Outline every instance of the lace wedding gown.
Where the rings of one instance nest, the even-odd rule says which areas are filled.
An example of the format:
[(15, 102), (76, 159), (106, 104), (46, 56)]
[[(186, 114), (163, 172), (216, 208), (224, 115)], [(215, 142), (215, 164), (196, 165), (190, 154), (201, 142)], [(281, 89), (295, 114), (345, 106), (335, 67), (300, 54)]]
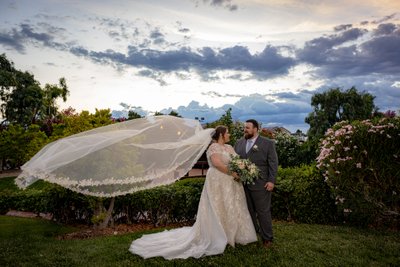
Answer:
[(204, 255), (213, 255), (223, 253), (227, 244), (229, 244), (234, 247), (236, 243), (245, 244), (257, 241), (257, 237), (247, 206), (243, 186), (239, 183), (234, 181), (232, 176), (226, 175), (213, 166), (210, 158), (213, 154), (217, 153), (225, 164), (229, 164), (230, 154), (236, 153), (230, 145), (223, 146), (217, 143), (213, 143), (209, 148), (207, 152), (207, 157), (210, 167), (207, 173), (197, 212), (196, 221), (192, 227), (184, 227), (158, 233), (146, 235), (132, 242), (129, 251), (145, 258), (161, 256), (166, 259), (183, 258), (193, 257), (198, 258)]

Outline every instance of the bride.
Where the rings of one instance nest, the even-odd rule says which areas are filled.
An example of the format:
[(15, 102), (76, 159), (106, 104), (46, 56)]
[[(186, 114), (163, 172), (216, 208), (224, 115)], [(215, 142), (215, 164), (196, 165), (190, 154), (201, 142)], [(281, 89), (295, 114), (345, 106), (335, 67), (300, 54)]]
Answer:
[(184, 227), (158, 233), (146, 235), (132, 242), (129, 251), (145, 258), (161, 256), (167, 259), (184, 258), (193, 257), (198, 258), (205, 255), (213, 255), (223, 253), (227, 244), (234, 247), (235, 243), (242, 244), (246, 244), (257, 241), (256, 233), (247, 207), (244, 190), (242, 184), (235, 181), (238, 177), (236, 173), (230, 174), (228, 167), (231, 155), (235, 154), (234, 150), (231, 146), (226, 144), (230, 139), (230, 135), (226, 126), (218, 126), (212, 138), (212, 142), (207, 151), (207, 159), (210, 167), (208, 171), (199, 204), (195, 224), (191, 227)]

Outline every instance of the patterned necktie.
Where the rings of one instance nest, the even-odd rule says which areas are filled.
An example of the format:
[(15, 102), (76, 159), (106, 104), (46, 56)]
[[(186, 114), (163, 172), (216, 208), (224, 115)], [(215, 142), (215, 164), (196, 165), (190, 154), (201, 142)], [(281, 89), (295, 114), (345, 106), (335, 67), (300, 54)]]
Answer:
[(253, 141), (250, 139), (248, 141), (247, 139), (246, 148), (246, 153), (248, 153), (252, 146)]

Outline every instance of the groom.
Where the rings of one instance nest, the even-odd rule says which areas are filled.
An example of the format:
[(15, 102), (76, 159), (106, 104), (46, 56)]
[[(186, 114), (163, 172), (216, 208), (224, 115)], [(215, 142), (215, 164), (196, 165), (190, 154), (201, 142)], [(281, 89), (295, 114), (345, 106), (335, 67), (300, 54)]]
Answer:
[(244, 137), (237, 141), (235, 145), (235, 151), (241, 158), (248, 159), (256, 165), (260, 171), (260, 175), (258, 179), (256, 179), (254, 185), (250, 184), (244, 186), (246, 195), (247, 204), (256, 230), (262, 237), (264, 246), (268, 248), (272, 245), (273, 235), (272, 228), (271, 205), (271, 197), (275, 182), (278, 166), (278, 160), (274, 141), (265, 138), (258, 135), (259, 128), (258, 121), (251, 119), (246, 121), (244, 131)]

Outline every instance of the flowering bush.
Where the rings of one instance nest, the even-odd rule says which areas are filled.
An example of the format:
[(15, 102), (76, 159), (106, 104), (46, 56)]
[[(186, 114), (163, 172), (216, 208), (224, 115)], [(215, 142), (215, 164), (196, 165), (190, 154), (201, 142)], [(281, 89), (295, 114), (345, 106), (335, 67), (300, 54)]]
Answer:
[(399, 181), (400, 175), (400, 117), (369, 120), (350, 122), (343, 121), (336, 124), (326, 132), (317, 161), (317, 167), (322, 171), (326, 181), (332, 188), (336, 196), (336, 203), (342, 207), (344, 215), (365, 223), (379, 222), (383, 219), (398, 219), (400, 210), (400, 185)]
[(246, 184), (254, 184), (254, 179), (256, 179), (259, 175), (259, 170), (255, 164), (253, 163), (248, 159), (241, 159), (237, 154), (236, 156), (232, 156), (232, 158), (228, 166), (230, 171), (238, 173), (239, 176), (241, 181)]

